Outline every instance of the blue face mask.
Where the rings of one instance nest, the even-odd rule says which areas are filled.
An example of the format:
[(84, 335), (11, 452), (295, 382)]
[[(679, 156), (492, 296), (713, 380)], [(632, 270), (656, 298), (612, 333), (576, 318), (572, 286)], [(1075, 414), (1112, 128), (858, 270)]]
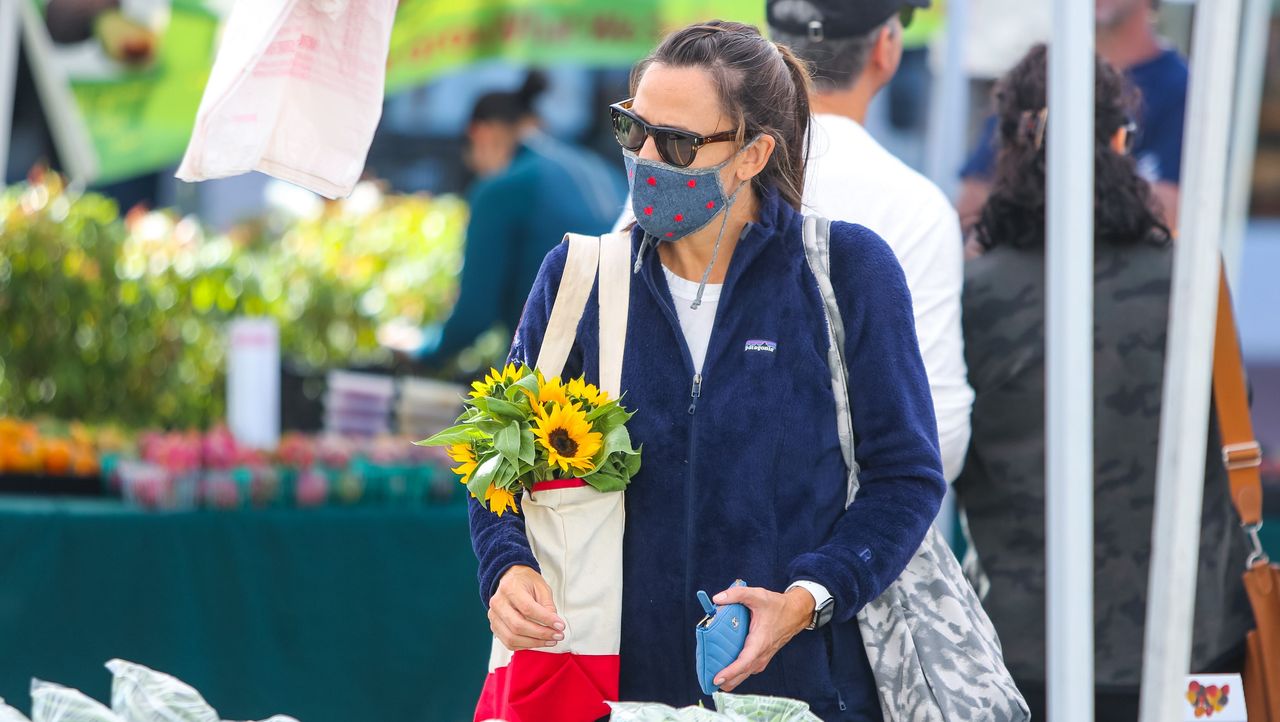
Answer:
[(721, 172), (738, 154), (715, 166), (702, 168), (678, 168), (663, 162), (639, 158), (632, 152), (623, 150), (633, 211), (638, 224), (647, 234), (660, 241), (676, 241), (704, 227), (731, 205), (738, 192), (728, 195), (722, 185)]
[[(635, 153), (624, 149), (623, 153), (627, 171), (633, 211), (639, 226), (646, 234), (646, 244), (650, 237), (665, 242), (674, 242), (706, 226), (718, 215), (723, 214), (720, 232), (716, 240), (711, 260), (702, 277), (692, 308), (697, 309), (700, 305), (706, 283), (715, 264), (728, 217), (728, 210), (747, 181), (742, 182), (731, 194), (725, 193), (720, 172), (752, 144), (753, 140), (724, 162), (707, 168), (679, 168), (662, 162), (639, 158)], [(636, 261), (636, 271), (640, 268), (643, 257), (643, 245)]]

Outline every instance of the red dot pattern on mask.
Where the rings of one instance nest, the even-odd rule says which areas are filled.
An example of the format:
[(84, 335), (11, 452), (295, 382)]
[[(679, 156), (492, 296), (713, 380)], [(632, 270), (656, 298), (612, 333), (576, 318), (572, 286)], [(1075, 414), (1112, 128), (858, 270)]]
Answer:
[(655, 177), (649, 177), (647, 181), (648, 185), (652, 186), (656, 186), (657, 182)]
[(684, 217), (682, 214), (676, 214), (674, 217), (674, 221), (678, 223), (683, 221)]
[(688, 187), (692, 188), (696, 187), (697, 183), (696, 179), (690, 179), (688, 182)]
[(643, 211), (645, 215), (652, 215), (653, 211), (653, 207), (652, 206), (648, 206)]

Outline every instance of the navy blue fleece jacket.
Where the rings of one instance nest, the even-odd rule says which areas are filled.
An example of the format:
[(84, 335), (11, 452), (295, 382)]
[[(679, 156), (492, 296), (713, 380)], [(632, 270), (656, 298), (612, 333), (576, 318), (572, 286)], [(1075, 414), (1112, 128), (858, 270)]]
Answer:
[[(827, 358), (829, 343), (821, 296), (802, 249), (802, 217), (770, 190), (762, 198), (759, 222), (749, 225), (732, 256), (696, 398), (693, 366), (657, 254), (648, 250), (632, 283), (622, 382), (628, 408), (637, 411), (629, 426), (633, 440), (643, 445), (643, 467), (627, 489), (620, 689), (623, 699), (688, 705), (701, 697), (695, 673), (693, 628), (703, 615), (695, 591), (719, 592), (738, 579), (779, 592), (798, 579), (824, 584), (835, 598), (835, 619), (826, 628), (800, 633), (738, 691), (781, 695), (806, 700), (823, 720), (877, 720), (882, 717), (854, 615), (900, 574), (935, 516), (945, 489), (929, 390), (916, 339), (909, 293), (894, 253), (876, 234), (860, 226), (836, 222), (831, 229), (831, 275), (844, 321), (861, 490), (849, 509)], [(519, 515), (496, 517), (472, 501), (471, 526), (482, 597), (486, 604), (503, 572), (517, 563), (537, 568)], [(535, 362), (565, 263), (567, 246), (561, 244), (546, 257), (528, 301), (511, 354), (515, 361)], [(564, 373), (598, 376), (598, 316), (594, 290)], [(633, 260), (640, 247), (638, 230), (633, 237)]]

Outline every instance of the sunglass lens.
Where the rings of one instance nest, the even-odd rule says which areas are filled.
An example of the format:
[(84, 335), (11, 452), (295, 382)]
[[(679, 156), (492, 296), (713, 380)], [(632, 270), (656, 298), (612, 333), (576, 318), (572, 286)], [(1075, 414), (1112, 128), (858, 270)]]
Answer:
[(658, 141), (660, 155), (669, 163), (678, 167), (688, 167), (694, 160), (696, 152), (692, 138), (669, 132), (661, 132)]
[(638, 151), (643, 145), (645, 138), (645, 133), (643, 127), (629, 116), (614, 109), (612, 115), (613, 125), (618, 143), (624, 148), (631, 151)]
[(902, 8), (899, 14), (900, 21), (903, 28), (909, 27), (913, 21), (916, 8), (913, 6), (907, 6)]

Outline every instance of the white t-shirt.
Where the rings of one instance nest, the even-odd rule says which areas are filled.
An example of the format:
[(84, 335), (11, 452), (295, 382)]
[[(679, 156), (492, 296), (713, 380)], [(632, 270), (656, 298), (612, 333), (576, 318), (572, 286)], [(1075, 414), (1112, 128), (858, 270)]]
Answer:
[(912, 299), (918, 339), (935, 407), (945, 478), (953, 481), (961, 470), (970, 438), (970, 416), (974, 395), (967, 381), (961, 322), (961, 293), (963, 285), (963, 247), (957, 213), (939, 188), (882, 147), (860, 124), (844, 116), (820, 114), (813, 116), (810, 154), (803, 201), (805, 212), (863, 225), (879, 234), (894, 251), (904, 271)]
[(697, 296), (699, 283), (679, 277), (664, 266), (663, 270), (674, 301), (676, 313), (684, 336), (692, 357), (696, 373), (701, 374), (705, 359), (723, 284), (707, 284), (704, 289), (701, 303), (697, 309), (693, 309), (692, 305)]

